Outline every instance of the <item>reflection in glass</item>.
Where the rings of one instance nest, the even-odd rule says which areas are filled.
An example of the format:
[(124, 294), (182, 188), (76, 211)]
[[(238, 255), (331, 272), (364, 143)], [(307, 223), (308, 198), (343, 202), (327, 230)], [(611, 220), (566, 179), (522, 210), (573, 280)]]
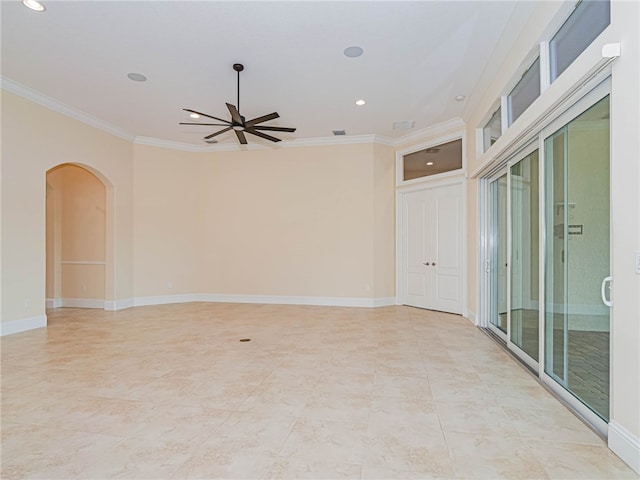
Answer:
[(539, 192), (538, 151), (536, 150), (511, 168), (511, 302), (510, 307), (511, 328), (510, 333), (511, 341), (535, 360), (538, 361), (539, 317), (539, 212)]
[(530, 68), (526, 71), (521, 79), (508, 96), (509, 126), (540, 96), (540, 60), (538, 57)]
[(610, 268), (609, 113), (609, 97), (606, 97), (545, 140), (546, 199), (545, 204), (546, 253), (545, 284), (545, 371), (606, 421), (609, 417), (609, 309), (601, 300), (600, 289), (603, 279), (609, 275)]
[(610, 0), (590, 0), (578, 2), (573, 12), (549, 43), (551, 75), (552, 82), (587, 48), (610, 23)]
[(438, 174), (461, 169), (462, 167), (462, 139), (452, 141), (407, 154), (403, 156), (403, 180), (405, 181)]
[(492, 116), (488, 122), (483, 129), (483, 143), (484, 151), (486, 151), (489, 147), (495, 143), (502, 133), (501, 118), (501, 109), (499, 108)]
[(506, 173), (490, 184), (490, 206), (491, 240), (490, 261), (491, 291), (490, 322), (506, 334), (507, 330), (507, 216), (507, 175)]

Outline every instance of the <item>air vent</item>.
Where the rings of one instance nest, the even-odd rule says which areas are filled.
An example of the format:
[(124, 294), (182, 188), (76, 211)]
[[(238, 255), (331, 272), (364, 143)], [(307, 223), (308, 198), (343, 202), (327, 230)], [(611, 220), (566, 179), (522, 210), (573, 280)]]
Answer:
[(414, 128), (415, 122), (413, 121), (401, 121), (399, 122), (394, 122), (393, 125), (393, 129), (402, 129), (406, 130)]
[(428, 154), (435, 154), (440, 152), (440, 148), (428, 148), (423, 151)]
[(333, 130), (333, 134), (336, 136), (342, 136), (346, 135), (346, 134), (345, 130)]
[(217, 140), (212, 138), (212, 139), (205, 140), (206, 143), (213, 144), (218, 143), (218, 141)]

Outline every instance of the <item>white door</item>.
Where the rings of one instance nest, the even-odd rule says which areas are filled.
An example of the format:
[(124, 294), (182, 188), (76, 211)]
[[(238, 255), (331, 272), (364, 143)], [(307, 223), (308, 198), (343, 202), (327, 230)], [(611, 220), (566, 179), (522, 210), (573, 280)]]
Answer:
[(430, 277), (432, 272), (429, 266), (430, 262), (427, 258), (429, 216), (427, 191), (418, 191), (404, 195), (404, 225), (403, 238), (404, 242), (403, 255), (404, 270), (403, 289), (404, 293), (403, 304), (424, 308), (431, 308), (430, 290), (429, 286), (431, 282)]
[(432, 188), (409, 193), (403, 195), (403, 286), (403, 294), (402, 303), (407, 305), (444, 311), (458, 314), (462, 313), (462, 186), (458, 184), (449, 186)]
[(458, 314), (462, 314), (462, 203), (461, 184), (437, 188), (431, 190), (431, 201), (434, 214), (432, 223), (434, 231), (432, 236), (433, 240), (432, 253), (432, 267), (434, 275), (434, 309)]

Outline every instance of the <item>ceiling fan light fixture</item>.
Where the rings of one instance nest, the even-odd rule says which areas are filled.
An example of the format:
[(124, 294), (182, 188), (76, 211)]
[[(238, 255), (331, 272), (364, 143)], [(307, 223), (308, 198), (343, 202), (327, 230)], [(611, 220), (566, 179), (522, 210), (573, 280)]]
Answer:
[(238, 131), (244, 131), (245, 129), (246, 128), (242, 125), (233, 125), (232, 128), (233, 130)]
[(38, 12), (42, 12), (46, 10), (46, 7), (41, 3), (36, 0), (24, 0), (22, 1), (23, 5), (32, 10)]
[(200, 115), (196, 113), (192, 113), (188, 116), (191, 118), (195, 119), (200, 118)]

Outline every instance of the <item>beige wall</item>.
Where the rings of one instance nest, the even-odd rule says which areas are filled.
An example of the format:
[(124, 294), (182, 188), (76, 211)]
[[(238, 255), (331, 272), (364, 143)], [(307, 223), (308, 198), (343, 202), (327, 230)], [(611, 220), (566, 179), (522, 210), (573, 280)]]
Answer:
[(268, 148), (243, 151), (192, 153), (139, 145), (135, 146), (135, 297), (195, 293), (226, 295), (255, 295), (317, 297), (378, 298), (394, 296), (394, 214), (393, 191), (394, 149), (366, 144), (286, 148)]
[(47, 246), (47, 277), (46, 290), (48, 299), (83, 299), (104, 300), (105, 288), (106, 241), (106, 188), (97, 177), (81, 167), (69, 164), (64, 164), (49, 171), (46, 176), (47, 200), (46, 210), (47, 218), (46, 238)]
[(387, 146), (377, 144), (373, 146), (374, 175), (374, 260), (374, 297), (379, 298), (391, 297), (395, 296), (396, 267), (395, 263), (395, 214), (396, 210), (395, 201), (395, 149)]
[(202, 258), (204, 245), (202, 213), (206, 207), (201, 204), (203, 182), (201, 168), (202, 163), (197, 154), (161, 148), (134, 145), (134, 182), (134, 296), (137, 297), (201, 293), (197, 275), (204, 262)]
[(2, 323), (44, 316), (45, 310), (46, 262), (46, 172), (55, 166), (64, 163), (77, 163), (95, 172), (107, 186), (107, 232), (112, 232), (107, 238), (106, 249), (107, 265), (105, 298), (110, 301), (131, 299), (132, 295), (133, 270), (132, 265), (132, 143), (67, 117), (3, 90), (1, 94), (2, 122), (2, 253)]

